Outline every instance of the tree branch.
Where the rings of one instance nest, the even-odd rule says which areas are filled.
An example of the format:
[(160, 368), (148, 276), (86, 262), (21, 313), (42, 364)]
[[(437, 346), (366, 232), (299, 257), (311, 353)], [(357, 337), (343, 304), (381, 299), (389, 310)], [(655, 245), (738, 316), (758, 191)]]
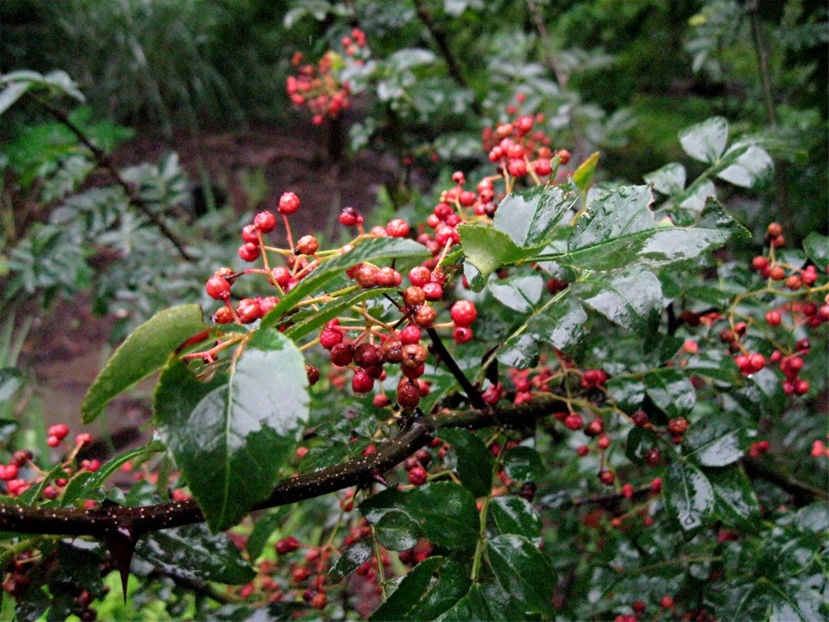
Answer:
[[(530, 402), (519, 405), (505, 404), (485, 412), (473, 409), (428, 415), (413, 422), (410, 427), (378, 448), (376, 452), (336, 466), (282, 480), (274, 489), (268, 499), (256, 505), (254, 509), (260, 509), (293, 503), (350, 487), (369, 484), (378, 476), (391, 469), (432, 439), (431, 433), (439, 429), (461, 427), (474, 429), (498, 425), (521, 428), (563, 408), (562, 402), (550, 394), (542, 394)], [(128, 540), (133, 542), (147, 532), (205, 521), (201, 511), (194, 500), (137, 507), (126, 507), (110, 504), (91, 509), (61, 508), (47, 508), (0, 504), (0, 530), (10, 532), (80, 536), (90, 536), (110, 542)]]
[(107, 171), (124, 191), (130, 205), (141, 211), (161, 232), (175, 247), (182, 258), (187, 261), (192, 261), (193, 257), (186, 250), (183, 243), (149, 207), (144, 199), (139, 194), (136, 189), (123, 178), (108, 155), (90, 140), (88, 136), (76, 125), (72, 122), (64, 111), (45, 100), (35, 96), (30, 95), (53, 116), (76, 136), (81, 143), (90, 151), (99, 167)]

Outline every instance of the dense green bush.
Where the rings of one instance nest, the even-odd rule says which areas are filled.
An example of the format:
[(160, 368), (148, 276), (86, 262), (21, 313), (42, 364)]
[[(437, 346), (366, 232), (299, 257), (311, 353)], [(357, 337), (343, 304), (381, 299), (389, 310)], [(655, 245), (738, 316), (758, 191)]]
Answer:
[[(83, 95), (66, 73), (21, 71), (0, 74), (0, 110), (40, 109), (51, 121), (37, 124), (23, 116), (3, 149), (4, 205), (39, 207), (6, 227), (2, 257), (4, 304), (12, 311), (33, 296), (42, 304), (92, 287), (101, 312), (122, 309), (131, 330), (88, 391), (81, 413), (85, 424), (99, 419), (112, 399), (156, 373), (151, 441), (101, 463), (87, 453), (91, 438), (63, 424), (25, 426), (13, 416), (27, 406), (26, 373), (15, 365), (21, 342), (8, 321), (0, 338), (0, 453), (3, 617), (25, 619), (246, 619), (290, 617), (401, 619), (816, 619), (829, 614), (826, 404), (829, 243), (823, 214), (770, 219), (768, 207), (796, 194), (791, 179), (825, 179), (826, 163), (812, 153), (793, 154), (790, 142), (826, 122), (787, 94), (767, 123), (746, 108), (748, 122), (709, 115), (695, 103), (634, 112), (637, 125), (581, 101), (588, 77), (568, 79), (580, 63), (601, 63), (603, 53), (573, 50), (601, 34), (614, 54), (628, 35), (637, 39), (616, 78), (638, 82), (627, 63), (653, 55), (641, 42), (640, 21), (676, 42), (689, 34), (676, 16), (701, 26), (744, 6), (709, 2), (700, 13), (663, 3), (525, 3), (516, 19), (513, 2), (418, 2), (400, 7), (384, 2), (294, 3), (284, 15), (252, 3), (211, 9), (240, 28), (263, 11), (292, 34), (318, 32), (312, 47), (283, 50), (287, 95), (333, 133), (350, 124), (353, 142), (389, 150), (413, 167), (430, 162), (438, 181), (431, 194), (402, 193), (383, 224), (349, 206), (340, 212), (340, 241), (326, 241), (296, 224), (306, 204), (288, 188), (278, 189), (278, 208), (240, 222), (221, 209), (197, 220), (180, 212), (186, 182), (175, 157), (120, 171), (108, 153), (129, 132), (81, 108), (67, 114), (61, 106)], [(625, 153), (623, 135), (672, 135), (665, 164)], [(612, 181), (593, 145), (611, 146), (611, 161), (648, 163), (640, 183)], [(584, 41), (562, 40), (568, 24), (595, 24)], [(146, 2), (144, 9), (174, 21), (173, 5)], [(786, 28), (813, 23), (790, 3)], [(712, 46), (701, 63), (726, 62)], [(564, 30), (539, 28), (554, 14)], [(697, 121), (680, 130), (685, 111)]]

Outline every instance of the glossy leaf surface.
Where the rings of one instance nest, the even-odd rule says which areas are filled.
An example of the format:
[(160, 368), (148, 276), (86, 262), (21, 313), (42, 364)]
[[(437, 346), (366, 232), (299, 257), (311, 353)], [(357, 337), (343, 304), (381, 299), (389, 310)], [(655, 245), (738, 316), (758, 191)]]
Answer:
[(267, 497), (277, 480), (278, 469), (290, 455), (297, 433), (308, 417), (307, 379), (303, 358), (293, 343), (277, 331), (259, 330), (249, 341), (243, 353), (227, 377), (219, 376), (208, 382), (196, 380), (183, 363), (175, 362), (165, 370), (155, 396), (156, 420), (166, 433), (169, 446), (212, 530), (216, 531), (233, 525), (257, 502)]
[(87, 423), (95, 419), (111, 399), (129, 388), (142, 379), (160, 370), (165, 364), (169, 356), (189, 338), (205, 329), (201, 309), (196, 303), (171, 308), (158, 312), (133, 332), (115, 352), (87, 392), (81, 409), (83, 421)]

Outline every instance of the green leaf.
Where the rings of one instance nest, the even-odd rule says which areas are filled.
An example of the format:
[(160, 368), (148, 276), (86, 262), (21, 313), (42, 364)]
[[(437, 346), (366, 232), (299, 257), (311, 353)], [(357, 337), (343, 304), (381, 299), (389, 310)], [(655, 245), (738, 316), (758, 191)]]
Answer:
[(249, 339), (244, 352), (227, 375), (218, 375), (210, 382), (201, 382), (194, 378), (184, 363), (174, 361), (163, 373), (154, 398), (156, 421), (167, 436), (168, 444), (213, 532), (235, 525), (257, 502), (264, 500), (278, 480), (278, 470), (290, 457), (297, 433), (309, 416), (307, 382), (303, 357), (294, 344), (277, 330), (260, 329)]
[(667, 196), (672, 196), (682, 191), (685, 186), (686, 180), (686, 170), (680, 163), (669, 163), (656, 170), (644, 176), (645, 181), (653, 186), (655, 190)]
[(496, 536), (487, 541), (487, 556), (491, 569), (507, 593), (516, 600), (522, 610), (516, 613), (517, 618), (525, 618), (527, 613), (543, 613), (549, 610), (555, 584), (555, 575), (552, 567), (547, 559), (529, 539), (521, 536), (509, 534)]
[(498, 360), (505, 365), (524, 368), (534, 365), (537, 360), (539, 344), (546, 343), (556, 348), (564, 350), (577, 343), (585, 334), (584, 326), (589, 318), (581, 303), (568, 294), (551, 299), (535, 312), (505, 340), (498, 353)]
[[(610, 191), (590, 191), (587, 214), (579, 219), (567, 244), (567, 252), (561, 253), (546, 252), (537, 259), (550, 260), (575, 269), (610, 270), (631, 266), (635, 264), (652, 267), (693, 259), (724, 244), (738, 228), (716, 203), (705, 209), (716, 213), (717, 218), (703, 216), (697, 227), (677, 227), (667, 221), (657, 223), (650, 208), (653, 198), (649, 186), (623, 186)], [(703, 199), (700, 209), (706, 204)]]
[(358, 508), (361, 513), (368, 522), (372, 524), (377, 524), (385, 514), (393, 510), (400, 510), (409, 513), (408, 504), (408, 495), (394, 488), (388, 488), (375, 494), (361, 502)]
[(542, 523), (539, 515), (530, 503), (523, 498), (515, 495), (493, 497), (490, 507), (494, 521), (501, 534), (514, 534), (526, 537), (535, 543), (540, 544), (540, 534)]
[(12, 367), (8, 367), (0, 369), (0, 403), (7, 401), (13, 396), (22, 383), (23, 373), (19, 370)]
[(769, 178), (773, 171), (773, 161), (765, 150), (755, 145), (746, 145), (736, 142), (725, 155), (723, 159), (730, 159), (728, 154), (740, 152), (728, 166), (717, 173), (717, 177), (740, 187), (750, 188)]
[(158, 312), (133, 332), (115, 352), (86, 393), (81, 409), (83, 423), (89, 423), (99, 415), (110, 400), (139, 381), (161, 369), (165, 364), (171, 354), (189, 338), (205, 330), (201, 309), (196, 303), (171, 308)]
[(544, 278), (538, 274), (516, 275), (502, 280), (491, 280), (488, 289), (495, 299), (509, 308), (520, 313), (530, 313), (539, 302), (544, 291)]
[(593, 178), (598, 161), (600, 156), (600, 152), (594, 152), (577, 168), (573, 175), (573, 180), (577, 186), (583, 190), (588, 188)]
[(613, 271), (609, 273), (594, 273), (579, 281), (570, 285), (569, 290), (578, 299), (614, 323), (632, 331), (653, 331), (658, 324), (663, 307), (663, 300), (661, 286), (658, 278), (651, 272), (639, 269)]
[(425, 537), (440, 546), (445, 546), (456, 550), (472, 546), (478, 539), (479, 517), (474, 496), (465, 488), (452, 482), (432, 482), (415, 489), (408, 494), (410, 504), (405, 510), (418, 522)]
[(808, 256), (817, 266), (819, 270), (825, 270), (829, 265), (829, 237), (822, 235), (817, 232), (811, 232), (805, 238), (803, 244), (803, 248)]
[(743, 456), (746, 442), (744, 430), (738, 423), (733, 416), (721, 412), (710, 415), (691, 425), (686, 436), (685, 448), (686, 454), (702, 466), (717, 467), (725, 466), (737, 461)]
[(503, 463), (505, 472), (510, 478), (521, 482), (532, 481), (536, 481), (544, 477), (546, 470), (537, 451), (529, 447), (523, 446), (519, 446), (510, 449), (505, 452), (503, 458)]
[(349, 576), (364, 563), (369, 560), (373, 552), (372, 546), (370, 540), (362, 540), (347, 546), (331, 567), (328, 573), (328, 579), (334, 583), (337, 583)]
[(758, 501), (750, 482), (743, 471), (738, 467), (719, 469), (708, 469), (706, 474), (712, 486), (715, 501), (713, 511), (714, 515), (729, 525), (739, 527), (744, 530), (750, 529), (755, 531), (760, 517)]
[(11, 81), (0, 93), (0, 116), (9, 108), (33, 86), (32, 81)]
[(464, 487), (468, 489), (475, 497), (480, 497), (490, 494), (492, 487), (492, 476), (494, 465), (494, 458), (483, 442), (476, 436), (467, 430), (456, 428), (437, 431), (436, 436), (451, 445), (457, 457), (457, 472)]
[(480, 273), (480, 278), (486, 280), (494, 271), (503, 266), (532, 255), (534, 253), (518, 248), (505, 233), (486, 226), (466, 225), (462, 224), (457, 227), (466, 261), (474, 266)]
[(402, 580), (397, 588), (389, 597), (371, 616), (370, 620), (432, 620), (451, 608), (468, 592), (471, 581), (458, 563), (445, 557), (430, 557), (413, 568)]
[(700, 527), (707, 518), (714, 506), (714, 493), (711, 484), (704, 474), (697, 468), (689, 463), (678, 461), (669, 465), (662, 482), (662, 488), (667, 508), (672, 516), (677, 519), (682, 529), (686, 531), (690, 531)]
[(642, 427), (634, 427), (629, 432), (626, 440), (625, 453), (629, 460), (637, 464), (644, 464), (644, 457), (646, 452), (651, 449), (658, 447), (658, 436), (654, 430)]
[(646, 392), (656, 406), (670, 418), (686, 415), (693, 407), (696, 402), (696, 392), (691, 382), (685, 375), (675, 369), (667, 368), (662, 368), (646, 373), (645, 378)]
[(254, 561), (261, 555), (267, 542), (274, 530), (281, 526), (285, 521), (288, 510), (288, 506), (282, 506), (258, 517), (255, 524), (246, 541), (245, 548), (250, 560)]
[(694, 125), (679, 132), (679, 139), (682, 147), (687, 154), (698, 161), (709, 163), (717, 161), (724, 151), (728, 140), (728, 123), (723, 117), (712, 117), (698, 124)]
[(526, 248), (542, 246), (547, 244), (556, 226), (564, 215), (576, 205), (578, 197), (575, 193), (566, 191), (560, 187), (538, 187), (525, 191), (508, 195), (500, 203), (493, 222), (494, 229), (507, 234), (512, 242), (519, 247)]
[(418, 523), (403, 511), (393, 509), (384, 514), (376, 524), (375, 529), (376, 536), (380, 543), (389, 550), (400, 551), (413, 548), (419, 540), (421, 531)]
[(504, 619), (504, 614), (499, 611), (493, 611), (492, 607), (497, 607), (497, 603), (493, 602), (481, 588), (478, 584), (473, 584), (469, 589), (467, 593), (442, 615), (436, 619), (442, 622), (467, 622), (481, 620), (491, 620)]
[(403, 238), (384, 237), (382, 238), (370, 238), (365, 240), (348, 253), (330, 259), (324, 262), (282, 297), (280, 301), (261, 321), (260, 327), (273, 327), (280, 321), (283, 315), (291, 310), (305, 297), (322, 291), (331, 281), (342, 275), (349, 267), (365, 262), (376, 262), (386, 259), (421, 259), (430, 255), (426, 247), (412, 240)]
[(172, 576), (182, 577), (192, 580), (212, 581), (237, 585), (246, 583), (252, 580), (256, 574), (227, 535), (223, 533), (211, 534), (203, 524), (194, 525), (156, 531), (141, 539), (136, 547), (136, 554)]
[(379, 298), (384, 295), (398, 292), (398, 288), (373, 288), (369, 289), (361, 289), (339, 297), (332, 301), (322, 305), (305, 319), (297, 322), (286, 329), (284, 334), (293, 340), (297, 341), (312, 331), (320, 328), (330, 320), (340, 315), (342, 311), (362, 301), (374, 298)]

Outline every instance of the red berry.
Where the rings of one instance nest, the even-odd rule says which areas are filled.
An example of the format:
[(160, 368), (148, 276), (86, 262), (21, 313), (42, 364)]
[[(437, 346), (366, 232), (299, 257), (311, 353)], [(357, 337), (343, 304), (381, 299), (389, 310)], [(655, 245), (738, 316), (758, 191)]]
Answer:
[(459, 326), (454, 329), (453, 333), (453, 337), (456, 343), (459, 344), (465, 343), (469, 341), (473, 338), (473, 331), (468, 327), (463, 326)]
[(426, 483), (428, 475), (427, 471), (422, 467), (416, 466), (408, 471), (408, 478), (410, 483), (415, 486), (420, 486)]
[(779, 311), (775, 310), (769, 310), (765, 315), (765, 319), (767, 323), (771, 326), (776, 326), (780, 324), (782, 320), (782, 317)]
[(62, 439), (66, 437), (69, 433), (69, 429), (67, 424), (60, 423), (49, 426), (47, 433), (48, 435), (57, 437), (58, 439)]
[(362, 217), (357, 210), (352, 207), (346, 207), (340, 212), (339, 221), (343, 226), (352, 227), (363, 221)]
[(300, 547), (300, 543), (296, 538), (292, 537), (288, 537), (279, 541), (275, 544), (275, 548), (276, 552), (280, 554), (284, 554), (289, 553), (296, 550)]
[(431, 272), (426, 266), (416, 266), (409, 271), (409, 279), (413, 286), (421, 287), (430, 282)]
[(329, 328), (324, 328), (320, 335), (320, 343), (325, 349), (330, 350), (335, 346), (343, 342), (343, 334), (337, 330)]
[(231, 287), (227, 279), (217, 276), (209, 278), (206, 284), (206, 289), (207, 293), (211, 298), (224, 300), (230, 296)]
[(368, 393), (373, 388), (374, 380), (365, 370), (359, 369), (354, 375), (352, 379), (352, 388), (355, 393)]
[(300, 205), (300, 201), (296, 194), (292, 192), (286, 192), (281, 195), (279, 202), (278, 211), (282, 214), (286, 214), (286, 215), (295, 213), (298, 209)]
[(257, 228), (255, 224), (248, 224), (243, 227), (242, 232), (242, 238), (244, 242), (250, 242), (248, 243), (258, 244)]
[(250, 262), (254, 261), (258, 258), (260, 254), (260, 250), (258, 245), (254, 243), (247, 242), (239, 247), (238, 252), (240, 258), (246, 262)]
[(454, 323), (458, 326), (469, 326), (477, 319), (477, 311), (473, 302), (466, 300), (460, 300), (454, 303), (450, 311), (450, 314)]
[(305, 235), (299, 239), (296, 245), (296, 254), (312, 255), (316, 253), (319, 247), (318, 239), (311, 235)]
[(427, 300), (439, 300), (443, 294), (443, 290), (440, 284), (434, 282), (430, 282), (423, 285), (422, 288), (424, 295)]
[(262, 311), (258, 299), (245, 298), (245, 299), (240, 300), (237, 306), (237, 315), (240, 321), (245, 324), (253, 322), (262, 317)]
[(660, 602), (660, 606), (664, 609), (668, 609), (674, 607), (674, 599), (670, 596), (661, 596)]
[(408, 224), (403, 219), (397, 218), (392, 220), (387, 224), (386, 229), (387, 234), (391, 237), (405, 237), (409, 234), (410, 228)]
[(421, 331), (419, 327), (413, 324), (409, 324), (400, 333), (400, 342), (405, 345), (410, 344), (418, 344), (421, 338)]
[(354, 353), (353, 346), (350, 344), (341, 342), (332, 346), (330, 350), (330, 359), (333, 364), (339, 366), (347, 366), (352, 362)]
[(612, 485), (615, 480), (615, 474), (610, 470), (601, 470), (598, 475), (600, 481), (606, 485)]
[(60, 440), (58, 437), (50, 435), (49, 437), (48, 435), (46, 442), (48, 446), (53, 448), (58, 446), (60, 444)]
[(268, 233), (274, 229), (276, 225), (276, 217), (271, 211), (262, 211), (257, 214), (254, 219), (254, 227), (263, 233)]
[(752, 261), (752, 266), (756, 271), (761, 271), (768, 267), (769, 263), (767, 258), (763, 256), (755, 256)]
[(577, 414), (571, 414), (566, 417), (564, 422), (565, 426), (575, 431), (581, 429), (583, 425), (583, 420), (581, 416)]

